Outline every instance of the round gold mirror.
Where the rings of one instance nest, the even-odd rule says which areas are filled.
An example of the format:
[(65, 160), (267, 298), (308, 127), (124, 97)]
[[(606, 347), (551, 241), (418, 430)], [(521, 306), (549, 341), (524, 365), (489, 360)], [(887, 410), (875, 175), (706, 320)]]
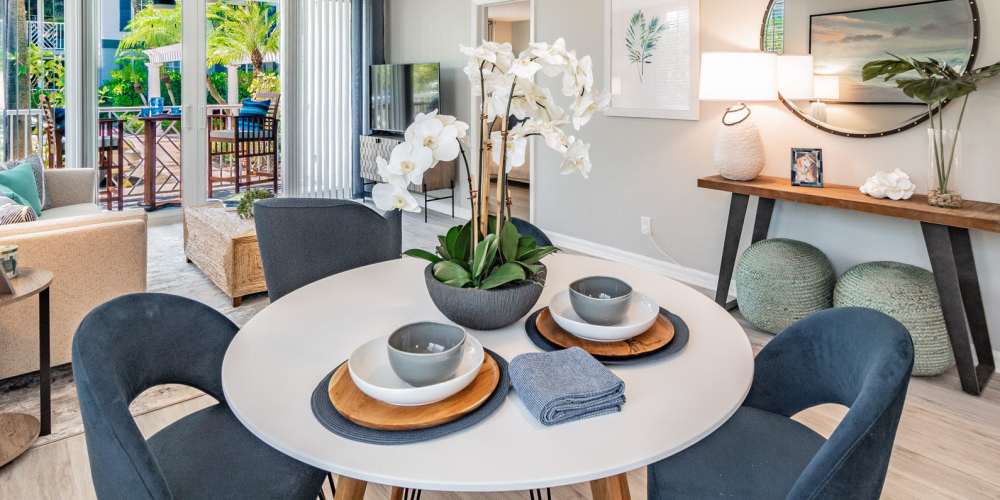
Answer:
[(810, 125), (837, 135), (861, 138), (887, 136), (915, 127), (927, 119), (927, 106), (905, 95), (893, 84), (878, 80), (862, 81), (862, 67), (869, 61), (887, 58), (891, 54), (907, 57), (930, 58), (946, 61), (958, 70), (973, 68), (979, 43), (980, 19), (975, 0), (936, 0), (917, 2), (910, 0), (771, 0), (764, 17), (761, 32), (761, 50), (788, 56), (811, 56), (813, 71), (811, 86), (798, 85), (793, 96), (786, 90), (780, 98), (787, 108)]

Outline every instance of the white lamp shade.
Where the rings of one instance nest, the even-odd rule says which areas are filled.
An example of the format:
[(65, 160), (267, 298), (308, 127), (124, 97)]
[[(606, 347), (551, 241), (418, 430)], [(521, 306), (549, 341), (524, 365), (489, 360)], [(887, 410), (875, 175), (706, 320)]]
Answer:
[(788, 100), (797, 100), (812, 99), (814, 95), (814, 63), (813, 56), (779, 56), (778, 61), (778, 89), (782, 97)]
[(838, 76), (828, 75), (817, 75), (814, 79), (815, 92), (814, 96), (816, 99), (827, 100), (836, 100), (840, 99), (840, 79)]
[(773, 101), (778, 99), (777, 80), (777, 55), (760, 52), (706, 52), (702, 56), (700, 87), (700, 99), (706, 101), (734, 101), (738, 102), (761, 101)]

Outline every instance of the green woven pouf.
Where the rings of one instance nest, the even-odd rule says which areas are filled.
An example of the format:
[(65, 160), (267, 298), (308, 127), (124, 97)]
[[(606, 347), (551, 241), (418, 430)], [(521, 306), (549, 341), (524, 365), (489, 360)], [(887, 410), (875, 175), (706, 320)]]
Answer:
[(835, 307), (864, 307), (876, 310), (893, 317), (908, 329), (913, 340), (915, 360), (913, 376), (932, 376), (941, 374), (954, 364), (954, 357), (947, 332), (936, 284), (932, 273), (922, 268), (896, 262), (873, 262), (855, 266), (842, 276), (835, 289), (834, 300)]
[(836, 274), (830, 261), (820, 250), (804, 242), (785, 239), (770, 239), (756, 243), (744, 252), (735, 271), (735, 282), (740, 310), (746, 319), (759, 329), (771, 333), (778, 333), (793, 323), (814, 313), (831, 307), (833, 291), (836, 281)]

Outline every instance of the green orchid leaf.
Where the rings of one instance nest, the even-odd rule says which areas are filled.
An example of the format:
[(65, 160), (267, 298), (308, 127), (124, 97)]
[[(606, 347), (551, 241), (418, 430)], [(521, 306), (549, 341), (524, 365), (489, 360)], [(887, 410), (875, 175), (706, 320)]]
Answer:
[(438, 253), (446, 260), (451, 260), (453, 257), (448, 249), (448, 244), (446, 235), (437, 236), (440, 244), (437, 248)]
[(526, 279), (526, 274), (524, 270), (520, 265), (513, 263), (508, 263), (496, 268), (481, 284), (479, 288), (485, 290), (489, 290), (495, 288), (514, 282)]
[(461, 260), (459, 256), (457, 245), (462, 228), (461, 226), (455, 226), (450, 229), (445, 236), (445, 246), (448, 252), (449, 256), (453, 259)]
[(435, 264), (443, 260), (442, 258), (430, 252), (424, 250), (418, 249), (412, 249), (405, 252), (404, 251), (404, 255), (428, 261)]
[(460, 265), (451, 261), (440, 261), (434, 265), (433, 272), (436, 279), (441, 282), (454, 285), (453, 283), (464, 282), (462, 286), (471, 281), (471, 277), (468, 271)]
[(516, 263), (524, 268), (528, 276), (533, 276), (541, 272), (544, 267), (540, 264), (528, 264), (519, 261)]
[(522, 236), (518, 242), (518, 247), (516, 260), (520, 260), (523, 256), (529, 252), (534, 250), (538, 247), (537, 243), (535, 239), (527, 236)]
[(513, 262), (518, 256), (518, 249), (521, 237), (514, 223), (508, 222), (503, 227), (501, 234), (500, 244), (502, 256), (506, 262)]
[(471, 284), (471, 281), (467, 279), (458, 279), (442, 282), (445, 284), (457, 288), (464, 288)]
[(497, 254), (497, 239), (495, 234), (489, 234), (476, 247), (473, 258), (472, 273), (473, 280), (478, 280), (484, 276), (486, 271), (492, 267)]
[(547, 246), (539, 247), (518, 259), (518, 261), (527, 264), (536, 264), (542, 260), (545, 257), (557, 251), (557, 247)]
[(470, 252), (470, 248), (472, 237), (472, 225), (470, 223), (461, 227), (457, 239), (455, 243), (455, 247), (452, 251), (452, 257), (457, 260), (464, 261), (468, 260)]

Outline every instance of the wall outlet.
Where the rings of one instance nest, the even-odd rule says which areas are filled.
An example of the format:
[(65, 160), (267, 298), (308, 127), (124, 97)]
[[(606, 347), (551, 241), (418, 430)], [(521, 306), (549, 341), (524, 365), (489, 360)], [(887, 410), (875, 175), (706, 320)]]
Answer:
[(652, 225), (651, 218), (647, 216), (641, 216), (640, 219), (640, 226), (641, 234), (648, 236), (652, 235)]

